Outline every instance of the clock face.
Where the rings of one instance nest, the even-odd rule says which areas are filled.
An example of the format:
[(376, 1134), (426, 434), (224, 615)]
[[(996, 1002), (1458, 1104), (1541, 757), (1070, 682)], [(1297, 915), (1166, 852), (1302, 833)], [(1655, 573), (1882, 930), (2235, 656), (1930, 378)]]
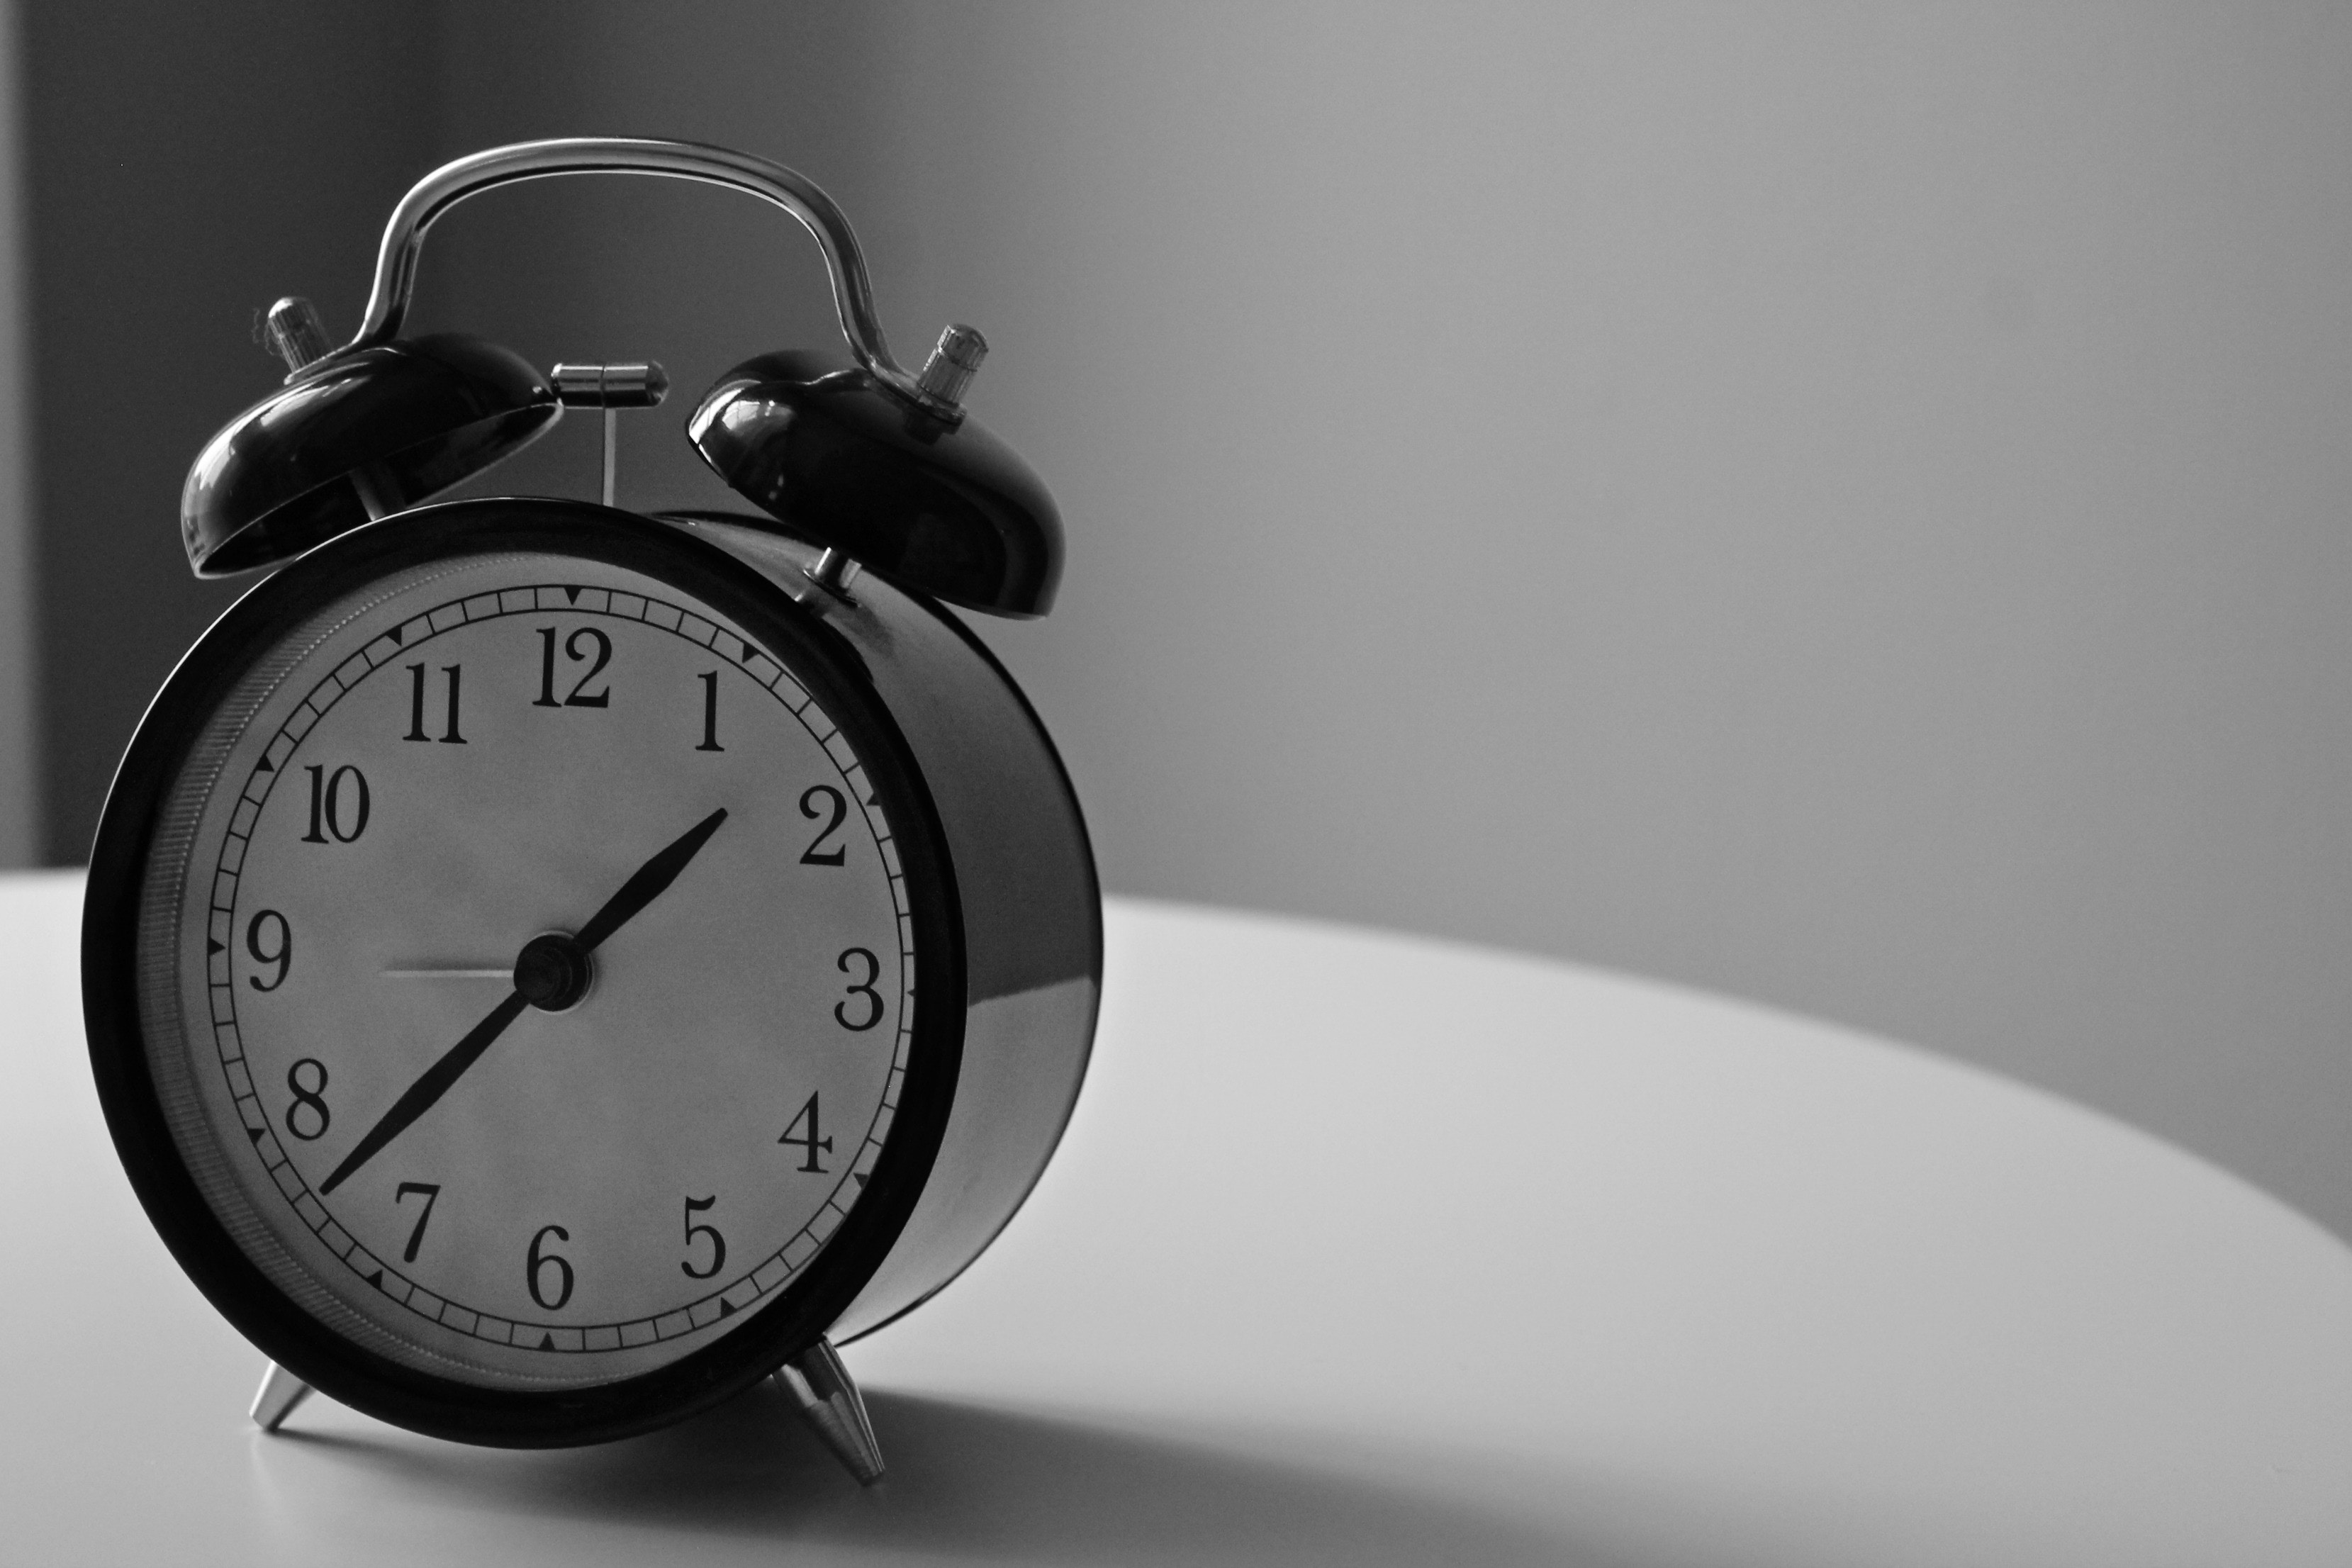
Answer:
[(373, 574), (283, 632), (232, 682), (162, 791), (141, 910), (141, 1032), (163, 1113), (205, 1204), (276, 1290), (346, 1342), (408, 1369), (490, 1389), (540, 1391), (609, 1383), (657, 1370), (725, 1339), (823, 1266), (891, 1146), (913, 1064), (921, 889), (909, 880), (903, 792), (809, 656), (656, 574), (583, 556), (513, 549)]

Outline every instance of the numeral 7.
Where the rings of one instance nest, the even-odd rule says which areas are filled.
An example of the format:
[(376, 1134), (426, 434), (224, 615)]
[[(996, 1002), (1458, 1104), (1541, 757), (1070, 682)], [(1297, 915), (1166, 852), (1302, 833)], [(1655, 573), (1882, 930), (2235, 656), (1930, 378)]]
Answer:
[(402, 1255), (404, 1263), (413, 1263), (416, 1260), (423, 1237), (439, 1192), (441, 1184), (415, 1182), (403, 1182), (396, 1188), (395, 1205), (413, 1194), (422, 1194), (425, 1201)]

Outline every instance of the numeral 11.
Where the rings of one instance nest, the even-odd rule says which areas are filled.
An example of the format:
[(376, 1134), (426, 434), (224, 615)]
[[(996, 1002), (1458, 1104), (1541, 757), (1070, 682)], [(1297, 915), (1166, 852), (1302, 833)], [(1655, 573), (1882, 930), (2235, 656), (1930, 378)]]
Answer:
[[(405, 667), (412, 675), (412, 726), (403, 739), (409, 742), (426, 742), (436, 738), (427, 734), (425, 726), (426, 686), (426, 667), (420, 663)], [(443, 667), (446, 677), (446, 723), (445, 732), (436, 739), (443, 743), (467, 743), (459, 731), (460, 666)]]

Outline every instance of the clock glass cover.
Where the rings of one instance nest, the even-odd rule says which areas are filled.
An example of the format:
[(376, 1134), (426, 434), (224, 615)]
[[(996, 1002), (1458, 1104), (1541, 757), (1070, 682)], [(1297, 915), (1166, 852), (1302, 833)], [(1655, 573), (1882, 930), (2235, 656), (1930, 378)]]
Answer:
[(274, 1288), (351, 1342), (412, 1370), (496, 1390), (558, 1389), (613, 1382), (663, 1367), (716, 1342), (794, 1288), (855, 1212), (889, 1147), (917, 1052), (922, 887), (904, 858), (917, 808), (855, 690), (809, 655), (662, 577), (585, 555), (513, 549), (410, 566), (346, 585), (234, 679), (162, 793), (142, 902), (142, 1034), (166, 1121), (207, 1206)]

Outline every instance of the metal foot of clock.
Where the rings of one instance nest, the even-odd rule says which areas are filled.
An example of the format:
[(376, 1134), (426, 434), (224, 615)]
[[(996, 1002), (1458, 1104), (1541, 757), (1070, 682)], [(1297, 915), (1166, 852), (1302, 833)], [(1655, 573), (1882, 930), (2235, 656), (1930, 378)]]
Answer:
[(863, 1398), (829, 1340), (823, 1339), (777, 1370), (774, 1379), (793, 1396), (804, 1418), (862, 1486), (872, 1486), (883, 1478), (885, 1468)]
[[(871, 1486), (884, 1478), (885, 1465), (861, 1394), (830, 1342), (824, 1339), (775, 1371), (774, 1380), (791, 1395), (803, 1417), (862, 1486)], [(309, 1384), (271, 1362), (249, 1409), (250, 1417), (265, 1432), (274, 1433), (313, 1391)]]
[(269, 1363), (250, 1408), (251, 1418), (265, 1432), (275, 1432), (286, 1419), (312, 1392), (310, 1385), (274, 1363)]

